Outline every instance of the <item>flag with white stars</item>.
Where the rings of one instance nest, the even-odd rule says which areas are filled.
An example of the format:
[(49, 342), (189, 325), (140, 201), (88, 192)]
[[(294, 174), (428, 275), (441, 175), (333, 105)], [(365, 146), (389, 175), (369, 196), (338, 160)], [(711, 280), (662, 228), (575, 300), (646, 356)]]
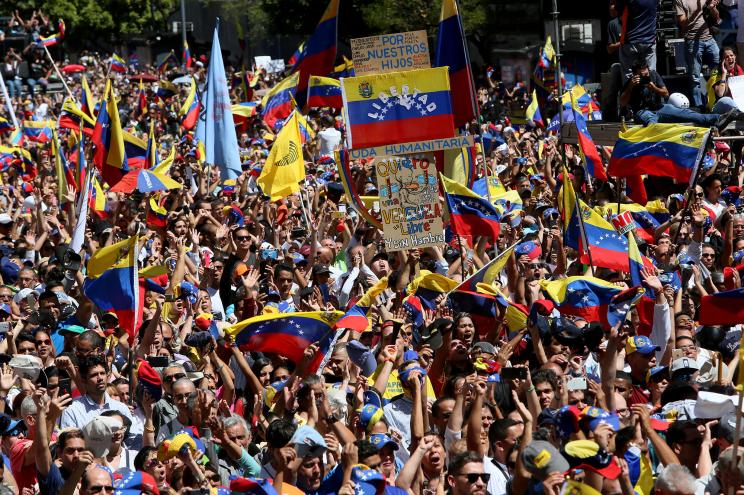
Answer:
[(601, 323), (609, 329), (608, 314), (608, 308), (614, 297), (621, 293), (622, 289), (611, 283), (598, 278), (587, 276), (574, 276), (563, 279), (552, 281), (541, 281), (541, 288), (555, 304), (558, 310), (563, 314), (583, 317), (590, 322), (596, 321)]

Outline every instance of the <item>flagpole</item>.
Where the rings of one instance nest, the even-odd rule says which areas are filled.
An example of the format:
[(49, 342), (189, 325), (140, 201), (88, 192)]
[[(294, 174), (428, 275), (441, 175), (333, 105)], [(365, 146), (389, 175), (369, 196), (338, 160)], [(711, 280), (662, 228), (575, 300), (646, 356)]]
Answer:
[(552, 10), (551, 14), (553, 18), (554, 29), (555, 33), (555, 53), (556, 65), (555, 69), (556, 87), (558, 93), (559, 115), (560, 132), (559, 132), (561, 148), (561, 155), (563, 163), (565, 164), (565, 150), (563, 140), (563, 125), (564, 121), (562, 100), (563, 90), (560, 63), (561, 58), (560, 47), (560, 33), (558, 19), (559, 12), (558, 9), (557, 0), (552, 0)]
[(3, 96), (5, 100), (7, 108), (14, 126), (17, 130), (20, 128), (15, 112), (13, 108), (11, 99), (9, 97), (4, 79), (0, 71), (0, 88), (2, 91)]
[(41, 45), (44, 49), (57, 75), (60, 79), (64, 86), (68, 94), (72, 99), (75, 103), (76, 101), (72, 93), (63, 76), (50, 53), (47, 46), (42, 43)]
[(459, 0), (455, 0), (455, 4), (457, 8), (457, 15), (462, 33), (462, 41), (466, 59), (466, 65), (469, 76), (469, 81), (471, 86), (470, 91), (471, 104), (475, 113), (478, 132), (480, 139), (481, 147), (480, 154), (483, 160), (483, 168), (486, 181), (486, 190), (488, 202), (492, 204), (492, 200), (490, 192), (490, 172), (485, 152), (483, 137), (483, 132), (481, 126), (481, 115), (475, 92), (476, 88), (471, 66), (469, 50), (460, 12)]
[[(523, 241), (524, 236), (512, 244), (512, 245), (505, 249), (485, 265), (478, 271), (484, 270), (501, 258), (504, 254), (508, 252), (512, 249), (517, 245)], [(450, 291), (446, 293), (445, 298), (448, 298), (451, 293), (456, 291), (466, 282), (466, 278), (463, 281)]]
[[(695, 187), (699, 178), (700, 166), (704, 159), (707, 146), (710, 141), (710, 132), (708, 132), (701, 146), (702, 153), (700, 152), (693, 171), (687, 193), (687, 200), (682, 215), (683, 220), (691, 205)], [(681, 228), (678, 228), (672, 243), (676, 245), (680, 232)]]
[[(591, 275), (594, 276), (594, 266), (591, 251), (585, 229), (583, 218), (580, 197), (579, 199), (574, 189), (574, 194), (575, 206), (578, 218), (581, 240), (586, 248), (586, 252), (588, 256)], [(568, 175), (568, 171), (565, 165), (563, 166), (564, 182), (572, 180)], [(565, 196), (565, 186), (561, 191)], [(581, 253), (579, 253), (579, 258), (581, 257)]]

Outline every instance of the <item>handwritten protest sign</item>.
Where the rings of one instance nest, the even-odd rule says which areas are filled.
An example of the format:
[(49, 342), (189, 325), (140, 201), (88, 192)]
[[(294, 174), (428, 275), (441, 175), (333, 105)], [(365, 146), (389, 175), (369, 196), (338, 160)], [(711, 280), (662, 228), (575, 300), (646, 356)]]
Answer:
[(430, 68), (429, 52), (426, 31), (417, 31), (374, 36), (363, 38), (351, 39), (352, 56), (356, 75), (360, 76), (368, 74), (396, 71), (401, 71), (422, 68)]
[(386, 251), (404, 250), (442, 244), (444, 240), (442, 210), (439, 200), (439, 188), (433, 155), (418, 155), (377, 157), (375, 163), (380, 201), (380, 214), (382, 221)]

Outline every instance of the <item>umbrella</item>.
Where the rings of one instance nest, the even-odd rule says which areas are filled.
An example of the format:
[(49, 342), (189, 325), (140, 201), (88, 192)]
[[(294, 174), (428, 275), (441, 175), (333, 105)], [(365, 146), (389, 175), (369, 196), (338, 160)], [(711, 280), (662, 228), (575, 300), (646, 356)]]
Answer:
[(171, 82), (175, 84), (185, 85), (189, 85), (190, 84), (192, 80), (192, 76), (188, 75), (183, 75), (172, 80)]
[(130, 80), (139, 81), (143, 81), (152, 82), (157, 81), (160, 79), (158, 77), (152, 74), (148, 73), (140, 73), (131, 77)]
[(109, 190), (112, 192), (132, 193), (135, 189), (142, 193), (148, 193), (156, 191), (161, 191), (173, 189), (179, 189), (183, 186), (169, 177), (146, 169), (136, 169), (128, 173), (116, 184)]
[(86, 67), (82, 65), (78, 64), (71, 64), (67, 65), (62, 68), (62, 72), (66, 74), (70, 74), (75, 73), (82, 72), (86, 71)]

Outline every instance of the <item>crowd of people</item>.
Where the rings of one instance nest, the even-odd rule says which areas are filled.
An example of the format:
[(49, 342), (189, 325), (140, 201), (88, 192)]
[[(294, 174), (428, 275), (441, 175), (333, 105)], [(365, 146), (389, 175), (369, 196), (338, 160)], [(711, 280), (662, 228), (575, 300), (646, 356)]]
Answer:
[[(709, 152), (693, 189), (665, 178), (647, 178), (648, 205), (637, 205), (614, 182), (604, 183), (588, 176), (580, 151), (537, 125), (512, 126), (508, 108), (530, 104), (526, 87), (506, 88), (486, 73), (479, 77), (478, 100), (483, 115), (466, 128), (479, 142), (475, 181), (516, 191), (518, 198), (502, 211), (499, 237), (465, 236), (449, 230), (448, 244), (404, 251), (385, 251), (383, 232), (368, 221), (342, 183), (334, 152), (343, 147), (345, 123), (338, 109), (309, 109), (306, 117), (313, 134), (304, 145), (306, 175), (301, 192), (271, 203), (256, 183), (277, 135), (257, 114), (236, 128), (243, 172), (236, 180), (222, 180), (218, 168), (204, 164), (192, 133), (180, 127), (189, 87), (148, 81), (143, 106), (138, 81), (108, 69), (111, 62), (86, 53), (85, 70), (66, 77), (75, 102), (85, 101), (83, 76), (99, 103), (108, 78), (117, 97), (122, 128), (145, 143), (154, 139), (160, 161), (174, 152), (168, 175), (182, 187), (156, 194), (106, 192), (91, 200), (81, 252), (70, 251), (82, 194), (78, 180), (60, 181), (57, 153), (65, 155), (72, 169), (95, 154), (89, 142), (80, 153), (75, 130), (60, 126), (58, 138), (15, 141), (12, 127), (3, 132), (0, 207), (0, 493), (56, 494), (337, 493), (481, 494), (570, 493), (693, 495), (744, 492), (743, 430), (737, 419), (740, 325), (699, 325), (699, 309), (704, 296), (740, 287), (744, 259), (744, 221), (739, 147), (719, 143)], [(654, 297), (646, 314), (638, 305), (614, 325), (564, 312), (545, 284), (571, 277), (601, 279), (623, 290), (634, 286), (630, 273), (589, 264), (564, 238), (568, 229), (560, 199), (568, 182), (587, 206), (604, 215), (623, 204), (646, 219), (631, 234), (655, 268), (642, 271), (643, 288)], [(681, 121), (722, 128), (738, 116), (725, 79), (741, 72), (734, 48), (723, 48), (706, 101), (692, 97), (695, 112), (668, 95), (645, 36), (656, 0), (615, 1), (615, 8), (632, 12), (619, 56), (628, 80), (618, 95), (619, 106), (640, 123)], [(368, 328), (343, 331), (327, 350), (318, 341), (295, 353), (290, 338), (272, 352), (259, 352), (238, 344), (240, 322), (270, 314), (346, 312), (379, 284), (367, 310)], [(131, 336), (115, 311), (102, 311), (84, 293), (90, 258), (101, 249), (137, 235), (135, 263), (154, 274), (140, 285), (143, 314)], [(5, 121), (32, 121), (58, 121), (69, 112), (64, 93), (46, 94), (44, 82), (54, 69), (33, 39), (22, 54), (7, 50), (2, 71), (10, 98), (0, 110)], [(454, 297), (449, 289), (427, 299), (415, 290), (427, 277), (455, 287), (505, 253), (505, 259), (489, 287), (499, 301), (484, 311), (473, 292)], [(691, 64), (714, 51), (704, 23), (715, 23), (715, 3), (676, 0), (683, 31), (690, 34)], [(374, 160), (351, 161), (351, 187), (365, 197), (378, 195)], [(234, 104), (250, 98), (239, 68), (226, 67)], [(256, 100), (285, 76), (258, 71), (249, 90)], [(38, 71), (21, 85), (13, 70), (21, 58), (39, 55)], [(30, 33), (49, 22), (40, 11), (27, 20), (16, 14), (11, 24)], [(166, 81), (184, 73), (182, 68), (140, 68)], [(189, 72), (203, 85), (209, 60), (203, 55)], [(153, 219), (153, 201), (167, 211), (160, 223)], [(704, 85), (692, 78), (693, 95)]]

